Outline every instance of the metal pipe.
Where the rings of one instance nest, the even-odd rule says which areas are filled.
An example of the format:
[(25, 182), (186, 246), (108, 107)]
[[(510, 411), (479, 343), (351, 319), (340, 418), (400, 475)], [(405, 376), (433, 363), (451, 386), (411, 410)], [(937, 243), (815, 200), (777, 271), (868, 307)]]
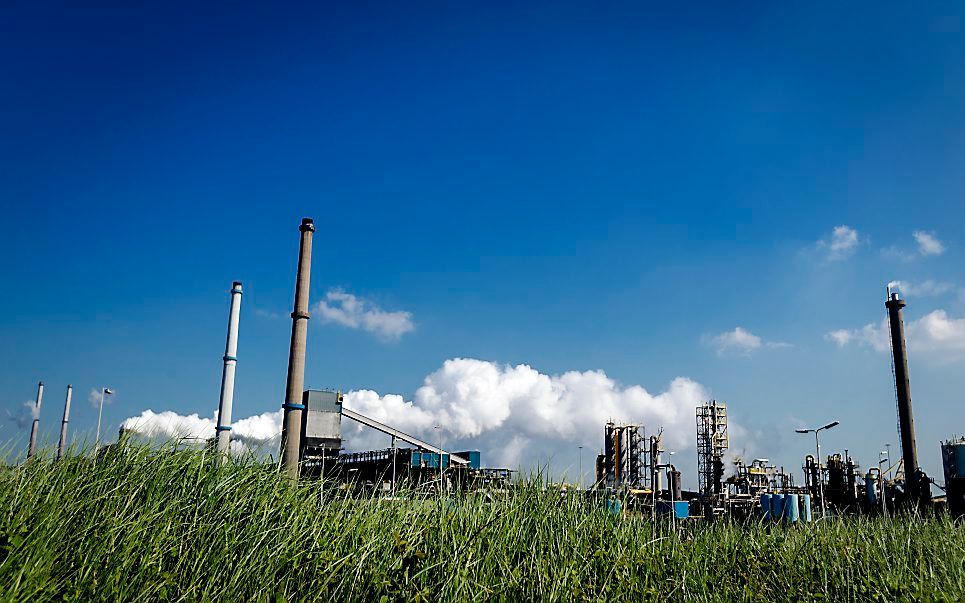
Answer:
[(237, 361), (237, 344), (239, 327), (240, 307), (242, 295), (242, 282), (234, 281), (232, 286), (227, 337), (225, 350), (222, 383), (216, 432), (216, 448), (215, 463), (220, 464), (229, 453), (235, 373)]
[(892, 293), (885, 305), (888, 310), (890, 327), (899, 423), (906, 484), (913, 490), (917, 491), (916, 474), (919, 469), (908, 367), (902, 309), (907, 305), (900, 297), (898, 293)]
[(302, 403), (302, 394), (304, 386), (304, 378), (309, 300), (309, 287), (311, 264), (312, 234), (315, 230), (312, 218), (303, 218), (299, 229), (301, 234), (294, 304), (292, 315), (292, 329), (285, 401), (283, 405), (284, 415), (281, 448), (281, 463), (283, 471), (293, 480), (298, 479), (301, 442), (301, 425), (303, 411), (305, 407)]
[(32, 412), (32, 423), (29, 441), (27, 457), (28, 460), (34, 456), (36, 451), (36, 443), (39, 427), (39, 417), (44, 389), (44, 383), (41, 381), (38, 386), (38, 391), (35, 406)]
[(57, 455), (57, 460), (61, 459), (66, 452), (67, 440), (67, 432), (69, 417), (72, 395), (72, 385), (68, 385), (67, 388), (65, 404), (59, 439)]

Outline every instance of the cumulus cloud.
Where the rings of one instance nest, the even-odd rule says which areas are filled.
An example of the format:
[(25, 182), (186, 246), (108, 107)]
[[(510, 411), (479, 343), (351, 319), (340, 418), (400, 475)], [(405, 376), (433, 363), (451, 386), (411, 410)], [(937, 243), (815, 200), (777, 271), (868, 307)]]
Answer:
[(918, 244), (918, 251), (921, 256), (941, 255), (945, 249), (943, 243), (936, 237), (934, 232), (928, 232), (916, 230), (913, 235)]
[(916, 230), (912, 234), (918, 246), (913, 250), (892, 246), (881, 250), (885, 257), (907, 261), (913, 260), (917, 258), (940, 255), (944, 253), (945, 247), (943, 243), (939, 240), (934, 232)]
[[(181, 440), (200, 444), (214, 437), (216, 424), (215, 418), (204, 418), (197, 414), (181, 415), (171, 411), (156, 412), (152, 410), (146, 410), (139, 415), (125, 419), (120, 426), (124, 431), (144, 438), (163, 442)], [(236, 421), (232, 426), (232, 451), (236, 453), (249, 450), (256, 451), (269, 448), (277, 449), (279, 443), (282, 423), (282, 410), (264, 413)]]
[(365, 330), (384, 340), (396, 340), (415, 329), (411, 313), (406, 311), (386, 311), (369, 301), (340, 290), (329, 290), (323, 300), (314, 305), (314, 312), (325, 322), (338, 324), (348, 328)]
[[(956, 352), (965, 351), (965, 318), (950, 318), (945, 310), (937, 309), (916, 320), (906, 322), (905, 327), (907, 344), (910, 349), (919, 351)], [(870, 323), (858, 329), (840, 329), (826, 333), (825, 338), (843, 347), (853, 343), (870, 347), (879, 352), (890, 352), (890, 333), (887, 319), (883, 319), (879, 324)]]
[(842, 260), (852, 255), (857, 248), (860, 242), (859, 234), (857, 230), (846, 225), (841, 225), (833, 227), (830, 237), (818, 241), (817, 248), (826, 251), (826, 258), (831, 261)]
[(783, 348), (792, 347), (790, 343), (775, 341), (767, 341), (738, 325), (734, 330), (725, 332), (715, 335), (703, 337), (703, 342), (716, 350), (718, 355), (723, 355), (729, 352), (736, 352), (744, 355), (748, 355), (762, 347), (773, 348)]
[[(581, 445), (592, 451), (600, 446), (604, 423), (609, 420), (643, 423), (651, 434), (661, 427), (666, 428), (664, 440), (670, 450), (683, 450), (693, 447), (694, 407), (710, 398), (707, 388), (687, 377), (676, 377), (663, 392), (652, 393), (639, 385), (622, 385), (599, 370), (566, 372), (559, 375), (544, 374), (527, 365), (506, 365), (475, 359), (460, 358), (447, 360), (439, 369), (427, 376), (410, 401), (397, 394), (382, 394), (369, 390), (354, 390), (344, 395), (344, 406), (423, 439), (453, 449), (480, 449), (489, 465), (534, 467), (537, 459), (546, 463), (556, 454), (568, 454)], [(170, 412), (147, 411), (122, 423), (125, 428), (152, 438), (209, 437), (214, 436), (214, 420), (192, 415), (185, 416)], [(283, 416), (279, 410), (236, 422), (231, 434), (248, 448), (277, 445)], [(387, 446), (387, 437), (346, 419), (342, 424), (344, 444), (350, 451)]]

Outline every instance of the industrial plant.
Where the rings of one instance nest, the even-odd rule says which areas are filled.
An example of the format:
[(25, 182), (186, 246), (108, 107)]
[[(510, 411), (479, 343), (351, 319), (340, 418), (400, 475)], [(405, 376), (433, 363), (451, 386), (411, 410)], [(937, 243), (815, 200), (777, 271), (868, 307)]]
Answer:
[[(942, 485), (919, 466), (903, 315), (906, 301), (889, 286), (884, 304), (888, 315), (901, 459), (892, 464), (890, 457), (864, 467), (846, 450), (842, 453), (821, 454), (820, 434), (840, 424), (835, 420), (821, 426), (796, 430), (802, 434), (813, 434), (815, 449), (801, 460), (803, 481), (795, 482), (793, 474), (763, 458), (727, 458), (733, 444), (728, 429), (728, 403), (712, 398), (695, 408), (697, 490), (684, 490), (681, 473), (665, 448), (663, 426), (609, 422), (603, 425), (602, 453), (595, 458), (595, 478), (589, 487), (560, 487), (567, 494), (605, 502), (609, 510), (653, 516), (669, 516), (673, 521), (726, 519), (807, 522), (830, 515), (862, 515), (887, 517), (896, 514), (946, 512), (957, 518), (965, 517), (965, 437), (950, 438), (941, 445), (944, 473)], [(304, 380), (314, 221), (305, 217), (301, 222), (286, 387), (284, 394), (279, 470), (289, 480), (321, 480), (351, 492), (389, 496), (405, 493), (485, 490), (491, 492), (514, 488), (514, 470), (486, 466), (479, 450), (451, 451), (343, 406), (343, 395), (338, 391), (305, 389)], [(211, 446), (217, 464), (227, 461), (232, 437), (232, 411), (243, 284), (235, 280), (230, 290), (229, 314), (217, 424)], [(343, 421), (347, 420), (389, 436), (391, 445), (383, 449), (349, 452), (343, 448)], [(45, 384), (39, 383), (26, 458), (30, 462), (36, 455), (39, 414)], [(72, 390), (68, 385), (56, 458), (65, 455)]]

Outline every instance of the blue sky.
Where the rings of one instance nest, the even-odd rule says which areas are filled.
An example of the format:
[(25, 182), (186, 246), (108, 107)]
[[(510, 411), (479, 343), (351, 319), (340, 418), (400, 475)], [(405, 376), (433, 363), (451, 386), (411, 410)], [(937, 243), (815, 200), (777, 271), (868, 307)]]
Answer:
[[(119, 392), (104, 414), (112, 435), (121, 421), (149, 409), (210, 416), (217, 406), (230, 283), (244, 281), (235, 418), (277, 410), (284, 391), (298, 221), (308, 215), (316, 220), (312, 304), (339, 290), (367, 304), (341, 322), (368, 321), (375, 333), (312, 313), (306, 384), (411, 397), (450, 358), (472, 358), (512, 367), (523, 363), (546, 375), (599, 369), (623, 387), (639, 384), (655, 395), (683, 376), (729, 404), (746, 437), (731, 444), (797, 468), (811, 445), (792, 428), (837, 417), (843, 424), (825, 438), (830, 450), (849, 448), (867, 466), (886, 442), (897, 443), (890, 362), (873, 329), (884, 316), (884, 287), (891, 279), (906, 282), (909, 321), (918, 321), (910, 367), (921, 456), (929, 472), (940, 476), (938, 440), (965, 431), (965, 278), (963, 274), (965, 51), (959, 14), (905, 5), (669, 7), (554, 3), (473, 7), (449, 4), (277, 5), (245, 2), (222, 8), (158, 2), (82, 8), (72, 3), (15, 3), (0, 20), (0, 170), (3, 210), (0, 222), (0, 395), (4, 440), (21, 450), (28, 431), (17, 424), (40, 379), (48, 384), (41, 417), (42, 437), (54, 440), (67, 382), (75, 386), (74, 433), (91, 430), (97, 414), (86, 401), (89, 390), (108, 384)], [(574, 465), (576, 441), (598, 447), (603, 425), (586, 425), (575, 438), (531, 439), (521, 462), (550, 457), (561, 468)], [(411, 321), (412, 329), (396, 337), (377, 330), (388, 321)], [(693, 441), (692, 415), (674, 428)]]

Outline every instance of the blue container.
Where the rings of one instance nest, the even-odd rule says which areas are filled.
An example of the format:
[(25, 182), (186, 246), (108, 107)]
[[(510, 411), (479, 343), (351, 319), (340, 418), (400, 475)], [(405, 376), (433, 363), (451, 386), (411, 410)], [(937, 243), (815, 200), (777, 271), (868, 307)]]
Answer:
[(614, 515), (621, 515), (622, 506), (621, 501), (617, 499), (608, 499), (606, 505), (607, 511)]
[(811, 498), (809, 494), (804, 494), (801, 496), (802, 500), (802, 517), (803, 521), (808, 523), (812, 521), (811, 504)]
[(772, 495), (768, 493), (765, 493), (760, 495), (760, 509), (761, 515), (763, 519), (770, 519), (771, 509), (771, 501)]
[(800, 518), (799, 503), (799, 496), (796, 494), (787, 494), (785, 500), (785, 515), (788, 521), (792, 523), (798, 522)]
[(783, 518), (784, 510), (784, 496), (781, 494), (773, 494), (771, 497), (771, 519), (775, 521), (779, 521)]
[(877, 505), (877, 481), (872, 473), (868, 472), (865, 476), (865, 481), (866, 495), (869, 505), (873, 510)]
[(672, 506), (670, 501), (658, 501), (656, 509), (659, 515), (669, 515), (672, 511), (677, 519), (685, 519), (689, 518), (689, 508), (690, 506), (688, 501), (673, 501)]

